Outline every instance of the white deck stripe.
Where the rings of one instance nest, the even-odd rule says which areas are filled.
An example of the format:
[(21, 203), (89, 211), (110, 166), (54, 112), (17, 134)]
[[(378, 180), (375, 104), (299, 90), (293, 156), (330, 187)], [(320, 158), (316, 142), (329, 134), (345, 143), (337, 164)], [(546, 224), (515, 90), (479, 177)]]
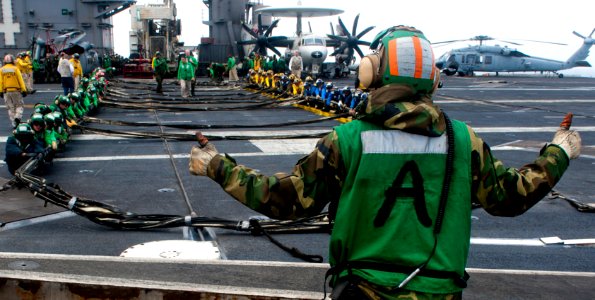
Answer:
[(488, 100), (477, 100), (455, 99), (446, 99), (444, 100), (434, 100), (433, 102), (436, 104), (466, 104), (470, 103), (487, 104), (500, 103), (504, 104), (509, 103), (533, 104), (546, 103), (595, 103), (595, 99), (577, 99), (573, 100), (565, 99), (510, 99)]
[[(319, 130), (295, 130), (273, 131), (203, 131), (206, 135), (225, 136), (278, 136), (290, 135), (328, 133), (331, 129), (321, 129)], [(478, 133), (507, 133), (511, 132), (520, 133), (549, 133), (557, 131), (559, 127), (473, 127), (474, 131)], [(71, 137), (71, 139), (76, 141), (97, 140), (113, 140), (134, 139), (124, 137), (100, 135), (98, 134), (88, 134), (80, 135), (76, 134)], [(595, 126), (573, 126), (572, 129), (582, 132), (595, 132)], [(0, 136), (0, 143), (5, 143), (8, 136)], [(186, 133), (195, 133), (189, 131)], [(284, 139), (288, 141), (293, 139)]]
[(570, 88), (572, 87), (564, 88), (535, 88), (513, 87), (495, 87), (473, 86), (467, 87), (444, 87), (440, 90), (482, 90), (513, 91), (594, 91), (595, 87), (578, 87)]

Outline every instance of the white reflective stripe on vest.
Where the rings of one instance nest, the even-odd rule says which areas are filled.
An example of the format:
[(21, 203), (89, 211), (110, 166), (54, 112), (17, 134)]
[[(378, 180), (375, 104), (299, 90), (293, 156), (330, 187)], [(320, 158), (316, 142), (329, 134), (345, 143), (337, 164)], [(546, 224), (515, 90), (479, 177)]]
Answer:
[(429, 154), (433, 153), (440, 154), (447, 154), (447, 139), (445, 134), (439, 137), (429, 137), (421, 135), (413, 134), (398, 130), (373, 130), (369, 131), (363, 131), (361, 135), (363, 154)]

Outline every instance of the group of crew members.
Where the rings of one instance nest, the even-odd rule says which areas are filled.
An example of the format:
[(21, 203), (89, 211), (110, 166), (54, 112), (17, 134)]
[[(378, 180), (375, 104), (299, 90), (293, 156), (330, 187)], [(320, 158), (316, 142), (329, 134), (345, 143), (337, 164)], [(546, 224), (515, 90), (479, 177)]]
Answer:
[(321, 79), (314, 80), (311, 76), (307, 76), (304, 80), (292, 74), (288, 75), (281, 73), (275, 73), (271, 70), (267, 71), (250, 69), (246, 79), (248, 87), (258, 88), (265, 92), (280, 98), (295, 98), (304, 100), (304, 104), (318, 108), (324, 111), (347, 112), (353, 113), (359, 104), (367, 99), (368, 94), (358, 89), (354, 89), (347, 86), (341, 88), (337, 87), (331, 82), (326, 82)]
[[(28, 120), (23, 122), (17, 119), (12, 135), (6, 140), (5, 159), (9, 172), (14, 175), (16, 170), (33, 156), (42, 155), (46, 164), (50, 164), (56, 152), (60, 152), (64, 150), (70, 136), (72, 127), (76, 125), (84, 116), (96, 113), (98, 109), (108, 83), (105, 77), (105, 71), (98, 67), (89, 76), (81, 79), (78, 89), (65, 95), (57, 95), (49, 105), (43, 102), (39, 102), (34, 105), (33, 111)], [(37, 167), (44, 168), (45, 164)]]

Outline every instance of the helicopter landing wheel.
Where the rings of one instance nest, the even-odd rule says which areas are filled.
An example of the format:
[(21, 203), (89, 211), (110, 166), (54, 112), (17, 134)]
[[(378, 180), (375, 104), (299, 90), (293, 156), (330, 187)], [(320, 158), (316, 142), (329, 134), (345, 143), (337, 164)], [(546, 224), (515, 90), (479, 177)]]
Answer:
[(558, 78), (563, 78), (564, 76), (564, 75), (560, 73), (561, 74), (557, 74), (558, 76)]

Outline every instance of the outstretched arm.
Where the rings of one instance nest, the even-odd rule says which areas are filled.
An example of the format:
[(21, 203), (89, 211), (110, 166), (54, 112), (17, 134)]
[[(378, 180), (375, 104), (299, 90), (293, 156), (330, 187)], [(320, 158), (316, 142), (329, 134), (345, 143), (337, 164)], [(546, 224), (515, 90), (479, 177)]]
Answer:
[(255, 170), (239, 164), (228, 155), (215, 155), (208, 165), (206, 175), (221, 185), (226, 192), (245, 205), (252, 209), (270, 217), (280, 219), (292, 219), (319, 214), (330, 201), (337, 201), (340, 195), (344, 171), (344, 167), (340, 157), (336, 134), (334, 132), (319, 140), (313, 152), (299, 160), (290, 173), (277, 173), (271, 176), (264, 175)]

